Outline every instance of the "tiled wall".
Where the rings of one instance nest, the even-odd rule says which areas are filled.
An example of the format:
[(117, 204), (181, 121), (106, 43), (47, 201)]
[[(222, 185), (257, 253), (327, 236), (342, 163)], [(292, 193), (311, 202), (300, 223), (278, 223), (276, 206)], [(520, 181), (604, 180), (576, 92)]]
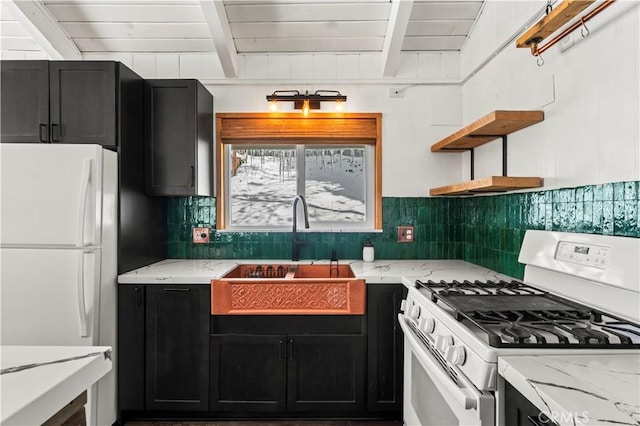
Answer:
[[(305, 233), (300, 236), (309, 244), (301, 250), (301, 259), (328, 259), (335, 248), (340, 259), (360, 259), (362, 244), (367, 236), (373, 242), (377, 259), (411, 259), (458, 258), (482, 265), (521, 279), (524, 267), (516, 261), (526, 229), (536, 229), (640, 237), (640, 182), (632, 181), (544, 191), (459, 198), (383, 198), (383, 233)], [(200, 226), (215, 228), (215, 199), (199, 197), (168, 198), (168, 249), (170, 258), (227, 258), (286, 259), (291, 257), (291, 233), (225, 232), (213, 232), (210, 244), (191, 244), (191, 227)], [(415, 225), (415, 243), (397, 243), (397, 225)]]
[(531, 229), (586, 233), (635, 237), (640, 237), (640, 181), (631, 181), (553, 190), (458, 199), (456, 210), (460, 211), (459, 230), (460, 240), (463, 246), (463, 259), (488, 267), (521, 279), (525, 268), (516, 261), (525, 231)]
[[(307, 242), (306, 246), (302, 247), (300, 255), (301, 259), (328, 259), (335, 248), (340, 259), (360, 259), (362, 255), (362, 246), (366, 238), (370, 238), (374, 246), (377, 259), (459, 258), (462, 253), (461, 246), (451, 232), (456, 229), (449, 213), (450, 199), (403, 198), (383, 198), (383, 233), (323, 233), (305, 232), (299, 234), (299, 238)], [(233, 258), (286, 259), (291, 257), (291, 232), (212, 232), (210, 244), (192, 244), (191, 239), (192, 227), (206, 227), (215, 228), (215, 199), (204, 197), (168, 198), (168, 250), (170, 258)], [(414, 243), (397, 243), (397, 229), (398, 225), (413, 225), (416, 236)]]

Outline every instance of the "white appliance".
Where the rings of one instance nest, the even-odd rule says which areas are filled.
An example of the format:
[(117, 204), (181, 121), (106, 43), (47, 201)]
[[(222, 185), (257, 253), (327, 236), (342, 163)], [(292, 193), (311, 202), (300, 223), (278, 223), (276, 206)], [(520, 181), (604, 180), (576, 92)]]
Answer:
[[(0, 340), (3, 345), (111, 346), (116, 354), (117, 202), (117, 154), (96, 145), (32, 144), (6, 144), (0, 144), (1, 207), (0, 212), (0, 279), (1, 329)], [(87, 420), (90, 425), (112, 425), (116, 420), (115, 359), (114, 368), (88, 391)]]
[(525, 264), (524, 280), (520, 282), (499, 274), (480, 276), (476, 268), (460, 272), (437, 271), (414, 282), (404, 281), (409, 290), (398, 317), (405, 336), (404, 387), (403, 413), (405, 425), (504, 425), (502, 391), (502, 382), (498, 380), (497, 363), (499, 357), (508, 355), (565, 354), (640, 354), (640, 239), (632, 238), (527, 230), (518, 261)]

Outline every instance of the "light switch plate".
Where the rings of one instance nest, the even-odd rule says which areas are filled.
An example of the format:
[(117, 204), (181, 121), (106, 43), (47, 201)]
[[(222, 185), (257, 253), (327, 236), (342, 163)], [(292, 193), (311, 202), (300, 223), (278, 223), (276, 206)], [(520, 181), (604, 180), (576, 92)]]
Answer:
[(409, 242), (413, 242), (415, 237), (414, 231), (414, 227), (412, 226), (398, 226), (398, 237), (397, 241), (400, 242), (408, 243)]
[(197, 227), (199, 228), (193, 228), (192, 241), (197, 244), (200, 243), (208, 243), (209, 241), (210, 229), (208, 228), (201, 228)]

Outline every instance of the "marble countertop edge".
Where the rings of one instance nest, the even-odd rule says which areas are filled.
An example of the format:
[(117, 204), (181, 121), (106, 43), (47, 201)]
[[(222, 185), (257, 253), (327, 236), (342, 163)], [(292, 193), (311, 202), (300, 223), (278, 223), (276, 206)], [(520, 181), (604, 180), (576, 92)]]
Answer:
[[(364, 279), (369, 284), (402, 283), (407, 286), (412, 285), (415, 280), (432, 276), (458, 278), (462, 275), (477, 278), (509, 278), (486, 268), (461, 260), (418, 259), (410, 260), (388, 260), (383, 259), (365, 263), (361, 260), (340, 260), (339, 264), (350, 264), (357, 278)], [(239, 264), (329, 264), (329, 260), (307, 260), (296, 262), (280, 259), (271, 260), (267, 259), (167, 259), (118, 276), (118, 283), (123, 284), (208, 284), (213, 279), (221, 277)]]
[(533, 404), (553, 421), (560, 426), (640, 425), (640, 350), (633, 353), (602, 355), (540, 355), (499, 357), (498, 370), (499, 374)]
[[(111, 353), (111, 347), (60, 347), (38, 346), (2, 346), (2, 369), (3, 373), (0, 377), (0, 384), (2, 391), (0, 424), (25, 425), (41, 424), (113, 369), (110, 357), (105, 356), (105, 352)], [(18, 371), (10, 372), (14, 368)]]

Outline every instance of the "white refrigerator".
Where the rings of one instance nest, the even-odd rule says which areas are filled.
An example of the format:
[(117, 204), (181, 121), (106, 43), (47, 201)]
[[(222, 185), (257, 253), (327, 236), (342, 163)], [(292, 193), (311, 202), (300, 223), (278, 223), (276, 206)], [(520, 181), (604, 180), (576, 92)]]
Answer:
[[(0, 147), (0, 289), (1, 345), (111, 346), (114, 359), (116, 354), (117, 234), (117, 154), (95, 145), (31, 144), (12, 144), (2, 143)], [(113, 369), (88, 391), (87, 420), (90, 425), (112, 425), (116, 420), (116, 362), (113, 358)]]

